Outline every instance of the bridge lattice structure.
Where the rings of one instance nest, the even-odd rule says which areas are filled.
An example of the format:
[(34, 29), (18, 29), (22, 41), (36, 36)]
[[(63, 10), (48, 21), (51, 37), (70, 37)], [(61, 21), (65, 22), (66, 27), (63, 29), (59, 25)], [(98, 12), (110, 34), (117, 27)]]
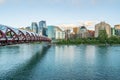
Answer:
[(51, 39), (47, 38), (49, 37), (42, 36), (36, 33), (28, 31), (15, 28), (9, 27), (10, 26), (0, 25), (0, 45), (4, 45), (17, 44), (25, 43), (36, 42), (41, 42), (42, 41), (47, 42), (51, 42)]

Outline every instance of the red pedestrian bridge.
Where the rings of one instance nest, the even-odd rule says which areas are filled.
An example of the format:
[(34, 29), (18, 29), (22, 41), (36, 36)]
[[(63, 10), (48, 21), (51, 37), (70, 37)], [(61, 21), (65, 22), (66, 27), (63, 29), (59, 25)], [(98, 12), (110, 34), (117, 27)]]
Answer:
[(19, 44), (24, 43), (39, 42), (43, 42), (41, 41), (47, 42), (51, 42), (51, 39), (47, 38), (49, 37), (42, 36), (36, 33), (24, 30), (22, 30), (10, 27), (4, 25), (0, 25), (0, 45), (4, 45)]

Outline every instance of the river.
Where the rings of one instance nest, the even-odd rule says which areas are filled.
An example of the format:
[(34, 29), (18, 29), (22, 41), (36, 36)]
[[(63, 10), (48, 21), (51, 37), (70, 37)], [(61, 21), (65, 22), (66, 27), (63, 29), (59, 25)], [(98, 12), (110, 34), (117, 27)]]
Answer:
[(120, 80), (120, 46), (107, 46), (87, 45), (57, 45), (45, 46), (41, 44), (18, 44), (20, 45), (1, 46), (0, 49), (0, 80)]

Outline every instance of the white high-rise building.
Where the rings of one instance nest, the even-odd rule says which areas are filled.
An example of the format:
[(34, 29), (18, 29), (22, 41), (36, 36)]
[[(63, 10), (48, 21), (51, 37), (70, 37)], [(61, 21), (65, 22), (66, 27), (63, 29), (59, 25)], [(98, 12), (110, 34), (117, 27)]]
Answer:
[(104, 22), (101, 22), (95, 25), (95, 37), (98, 37), (99, 35), (100, 30), (105, 30), (109, 38), (110, 36), (111, 38), (111, 26), (108, 24)]

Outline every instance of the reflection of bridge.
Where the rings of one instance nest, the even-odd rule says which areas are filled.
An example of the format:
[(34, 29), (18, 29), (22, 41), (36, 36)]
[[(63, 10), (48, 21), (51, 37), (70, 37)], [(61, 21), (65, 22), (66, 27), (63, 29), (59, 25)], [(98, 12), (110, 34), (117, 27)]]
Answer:
[(47, 42), (51, 42), (51, 39), (48, 38), (44, 36), (40, 36), (40, 35), (36, 33), (23, 30), (21, 30), (9, 27), (4, 25), (0, 25), (0, 45), (4, 45), (15, 44), (20, 43), (35, 42), (39, 42), (43, 41)]

